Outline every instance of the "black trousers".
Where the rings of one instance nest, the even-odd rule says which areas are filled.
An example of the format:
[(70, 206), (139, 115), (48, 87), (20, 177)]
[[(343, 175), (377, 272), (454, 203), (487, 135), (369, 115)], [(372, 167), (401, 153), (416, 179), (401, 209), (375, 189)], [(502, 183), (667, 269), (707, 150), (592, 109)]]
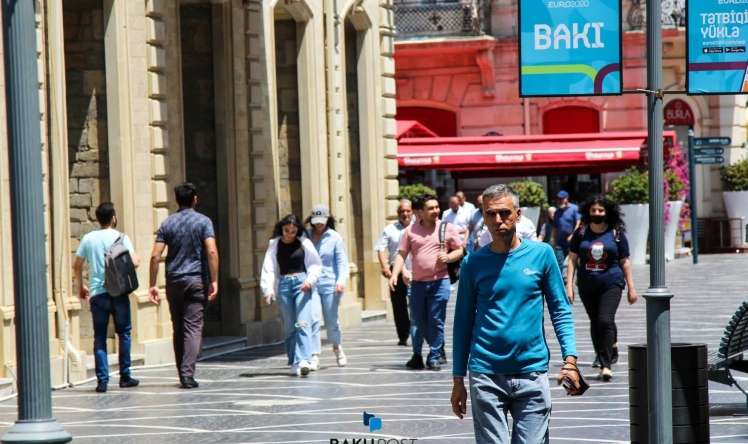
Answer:
[(392, 305), (395, 324), (397, 334), (400, 341), (407, 341), (410, 329), (410, 320), (408, 311), (407, 288), (403, 280), (402, 273), (401, 273), (398, 278), (397, 284), (394, 291), (390, 291), (390, 296)]
[(590, 333), (594, 348), (602, 367), (612, 368), (613, 346), (617, 340), (617, 327), (615, 323), (615, 317), (622, 295), (622, 288), (615, 286), (606, 288), (602, 287), (586, 286), (580, 283), (579, 288), (580, 297), (590, 320)]

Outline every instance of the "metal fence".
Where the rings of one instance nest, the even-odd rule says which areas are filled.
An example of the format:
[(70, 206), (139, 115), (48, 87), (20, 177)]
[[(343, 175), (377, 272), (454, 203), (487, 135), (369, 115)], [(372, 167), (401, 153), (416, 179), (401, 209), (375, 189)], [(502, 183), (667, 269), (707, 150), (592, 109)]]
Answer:
[(395, 26), (398, 39), (403, 39), (434, 36), (475, 36), (487, 33), (490, 14), (490, 0), (476, 0), (457, 2), (421, 2), (405, 1), (401, 0), (394, 3), (394, 10)]
[[(673, 28), (685, 26), (686, 15), (685, 12), (685, 0), (661, 0), (661, 19), (663, 28)], [(645, 18), (646, 0), (630, 0), (630, 7), (626, 19), (629, 30), (643, 30), (645, 25)]]

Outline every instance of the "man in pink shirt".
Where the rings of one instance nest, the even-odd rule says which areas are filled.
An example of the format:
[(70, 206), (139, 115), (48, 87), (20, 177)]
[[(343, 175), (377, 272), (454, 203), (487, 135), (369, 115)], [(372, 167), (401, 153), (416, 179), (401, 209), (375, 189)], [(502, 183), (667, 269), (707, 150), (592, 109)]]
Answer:
[(439, 241), (440, 211), (438, 202), (435, 196), (427, 195), (414, 199), (413, 208), (417, 214), (419, 220), (407, 228), (400, 241), (399, 253), (395, 259), (390, 284), (391, 290), (395, 287), (406, 257), (410, 254), (412, 259), (412, 278), (410, 299), (411, 321), (415, 327), (412, 340), (414, 354), (406, 366), (412, 369), (424, 369), (424, 364), (421, 352), (422, 343), (421, 336), (425, 337), (430, 349), (427, 361), (428, 369), (440, 370), (442, 364), (446, 363), (446, 355), (444, 351), (444, 330), (447, 303), (450, 295), (450, 285), (447, 264), (461, 259), (463, 252), (462, 237), (457, 226), (450, 224), (447, 228), (445, 238), (446, 249), (442, 249)]

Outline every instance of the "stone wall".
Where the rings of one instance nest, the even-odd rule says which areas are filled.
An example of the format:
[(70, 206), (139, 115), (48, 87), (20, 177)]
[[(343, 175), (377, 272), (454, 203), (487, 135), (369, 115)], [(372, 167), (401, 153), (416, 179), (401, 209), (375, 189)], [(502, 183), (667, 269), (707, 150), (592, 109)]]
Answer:
[(275, 23), (276, 74), (278, 89), (278, 133), (280, 176), (280, 193), (279, 200), (281, 218), (290, 212), (302, 218), (301, 164), (299, 126), (298, 79), (297, 68), (297, 33), (296, 22), (282, 20)]
[[(71, 254), (75, 253), (83, 235), (99, 227), (95, 214), (96, 207), (102, 202), (111, 200), (110, 195), (105, 61), (103, 0), (65, 0), (63, 4), (67, 119), (68, 129), (69, 194), (70, 214)], [(83, 350), (91, 352), (93, 345), (93, 328), (90, 316), (80, 316), (80, 343)], [(88, 303), (83, 303), (82, 312), (88, 312)], [(83, 279), (87, 279), (86, 266)], [(114, 337), (111, 330), (109, 337)]]
[(108, 162), (106, 92), (104, 46), (104, 21), (102, 0), (64, 0), (65, 62), (66, 70), (69, 158), (71, 235), (73, 239), (71, 245), (74, 253), (81, 237), (96, 227), (95, 207), (102, 202), (110, 200)]

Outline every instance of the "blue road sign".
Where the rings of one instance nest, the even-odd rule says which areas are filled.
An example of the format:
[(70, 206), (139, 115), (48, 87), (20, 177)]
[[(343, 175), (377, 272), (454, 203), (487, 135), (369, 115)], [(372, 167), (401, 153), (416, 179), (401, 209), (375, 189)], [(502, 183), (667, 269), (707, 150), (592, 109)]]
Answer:
[(731, 138), (727, 137), (702, 137), (700, 138), (694, 138), (693, 143), (695, 147), (706, 146), (727, 146), (731, 145)]
[(725, 160), (723, 156), (695, 156), (694, 160), (696, 164), (722, 164)]
[(700, 147), (694, 148), (694, 156), (711, 156), (720, 155), (724, 154), (724, 148), (720, 147), (709, 146), (707, 147)]

